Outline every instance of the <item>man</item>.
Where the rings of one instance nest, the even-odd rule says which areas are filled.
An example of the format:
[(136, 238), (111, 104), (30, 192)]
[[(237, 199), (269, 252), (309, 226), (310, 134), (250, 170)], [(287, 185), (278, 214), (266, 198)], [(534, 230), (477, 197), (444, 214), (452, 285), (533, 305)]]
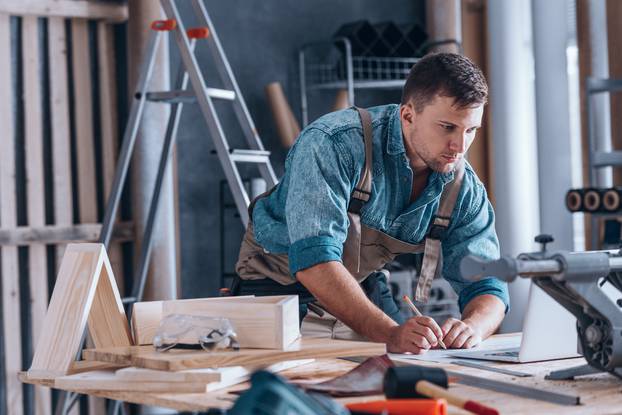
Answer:
[[(305, 128), (288, 155), (283, 180), (267, 194), (260, 196), (250, 207), (252, 220), (245, 235), (236, 269), (240, 277), (234, 285), (234, 294), (299, 294), (301, 301), (302, 333), (312, 335), (324, 335), (336, 338), (362, 338), (385, 343), (390, 351), (420, 353), (437, 346), (441, 339), (449, 348), (470, 348), (495, 331), (507, 311), (509, 302), (506, 284), (491, 278), (473, 282), (460, 278), (459, 262), (468, 253), (491, 259), (499, 256), (498, 242), (494, 228), (494, 214), (483, 185), (463, 157), (474, 139), (480, 125), (487, 98), (487, 85), (482, 73), (471, 61), (459, 54), (427, 55), (413, 67), (404, 86), (401, 105), (386, 105), (365, 110), (354, 108), (327, 114)], [(397, 255), (405, 253), (424, 253), (423, 264), (417, 287), (417, 300), (427, 301), (431, 280), (441, 273), (458, 294), (462, 320), (450, 318), (440, 326), (429, 317), (415, 317), (403, 322), (387, 287), (382, 267)]]

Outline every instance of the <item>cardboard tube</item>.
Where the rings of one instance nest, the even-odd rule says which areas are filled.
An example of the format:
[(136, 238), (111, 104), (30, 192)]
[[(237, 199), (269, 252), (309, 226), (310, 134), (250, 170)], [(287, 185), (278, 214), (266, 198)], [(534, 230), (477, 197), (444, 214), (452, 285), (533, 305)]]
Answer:
[(337, 91), (332, 111), (336, 111), (348, 108), (350, 106), (348, 98), (348, 94), (346, 89), (341, 89)]
[(283, 145), (287, 148), (291, 147), (299, 133), (300, 129), (294, 117), (286, 98), (280, 83), (276, 82), (273, 82), (265, 86), (265, 93), (272, 112), (279, 137)]

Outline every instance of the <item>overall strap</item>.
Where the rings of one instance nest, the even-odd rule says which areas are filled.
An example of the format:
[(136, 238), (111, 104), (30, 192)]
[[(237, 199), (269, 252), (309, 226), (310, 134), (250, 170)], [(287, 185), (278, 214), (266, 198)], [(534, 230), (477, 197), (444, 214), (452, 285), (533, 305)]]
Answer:
[(362, 108), (354, 107), (357, 111), (361, 120), (365, 150), (365, 162), (363, 170), (357, 183), (351, 195), (348, 206), (348, 214), (349, 224), (347, 238), (344, 245), (343, 256), (343, 262), (347, 269), (354, 273), (358, 273), (360, 269), (361, 226), (360, 219), (360, 213), (363, 206), (371, 198), (372, 176), (372, 124), (371, 117), (368, 111)]
[(363, 131), (363, 135), (365, 150), (365, 162), (363, 170), (355, 187), (351, 195), (348, 211), (354, 213), (359, 214), (361, 209), (365, 202), (369, 201), (371, 195), (372, 175), (372, 145), (373, 147), (372, 125), (371, 116), (367, 110), (359, 107), (354, 107), (357, 111), (360, 117)]
[(435, 277), (439, 276), (442, 271), (443, 260), (442, 257), (442, 246), (441, 242), (445, 237), (450, 224), (451, 218), (463, 180), (464, 174), (464, 162), (462, 158), (456, 166), (454, 174), (454, 180), (450, 183), (446, 185), (443, 191), (437, 212), (433, 219), (428, 233), (425, 240), (424, 256), (422, 266), (415, 293), (415, 300), (421, 302), (428, 302), (432, 281)]

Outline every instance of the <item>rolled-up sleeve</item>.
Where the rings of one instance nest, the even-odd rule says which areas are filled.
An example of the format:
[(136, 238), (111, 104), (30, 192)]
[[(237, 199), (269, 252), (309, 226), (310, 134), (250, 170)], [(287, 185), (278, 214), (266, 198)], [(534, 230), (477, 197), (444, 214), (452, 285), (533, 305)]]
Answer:
[(471, 183), (466, 182), (466, 176), (462, 191), (463, 196), (458, 210), (466, 212), (455, 219), (455, 225), (451, 226), (446, 239), (443, 243), (443, 255), (444, 259), (443, 276), (451, 285), (459, 296), (459, 305), (461, 313), (471, 300), (480, 295), (489, 294), (497, 296), (506, 306), (505, 313), (509, 310), (509, 296), (507, 283), (494, 278), (487, 278), (476, 281), (465, 280), (460, 273), (460, 262), (466, 255), (474, 255), (489, 260), (498, 259), (500, 254), (499, 249), (499, 244), (494, 225), (494, 211), (487, 197), (485, 189), (481, 183), (471, 177)]
[(355, 174), (351, 155), (349, 151), (345, 151), (342, 144), (319, 129), (311, 129), (300, 137), (288, 163), (290, 171), (290, 188), (286, 201), (286, 219), (288, 226), (290, 245), (288, 253), (290, 272), (294, 276), (299, 271), (321, 263), (332, 261), (341, 261), (344, 242), (347, 236), (348, 221), (347, 214), (347, 206)]

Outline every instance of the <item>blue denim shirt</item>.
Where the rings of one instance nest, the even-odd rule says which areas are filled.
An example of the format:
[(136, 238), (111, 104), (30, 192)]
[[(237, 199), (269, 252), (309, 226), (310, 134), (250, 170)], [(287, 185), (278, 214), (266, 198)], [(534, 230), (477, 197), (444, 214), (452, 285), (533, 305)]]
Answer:
[[(347, 217), (347, 204), (362, 171), (365, 159), (360, 117), (354, 109), (346, 109), (323, 116), (305, 128), (288, 154), (285, 165), (285, 174), (275, 191), (268, 197), (258, 200), (253, 212), (254, 237), (263, 248), (273, 253), (288, 253), (291, 276), (295, 276), (298, 271), (327, 261), (340, 261), (349, 223)], [(410, 199), (414, 175), (405, 152), (398, 104), (368, 108), (372, 118), (373, 136), (373, 178), (371, 199), (362, 207), (361, 223), (401, 240), (413, 244), (422, 243), (438, 206), (443, 187), (453, 179), (454, 173), (431, 173), (423, 193), (411, 204)], [(494, 213), (483, 185), (469, 164), (465, 163), (465, 175), (446, 237), (442, 242), (444, 260), (443, 275), (459, 296), (460, 311), (477, 295), (488, 294), (499, 296), (508, 310), (509, 300), (507, 284), (492, 277), (474, 282), (462, 279), (459, 269), (460, 260), (469, 253), (488, 259), (498, 259), (499, 247), (494, 225)]]

